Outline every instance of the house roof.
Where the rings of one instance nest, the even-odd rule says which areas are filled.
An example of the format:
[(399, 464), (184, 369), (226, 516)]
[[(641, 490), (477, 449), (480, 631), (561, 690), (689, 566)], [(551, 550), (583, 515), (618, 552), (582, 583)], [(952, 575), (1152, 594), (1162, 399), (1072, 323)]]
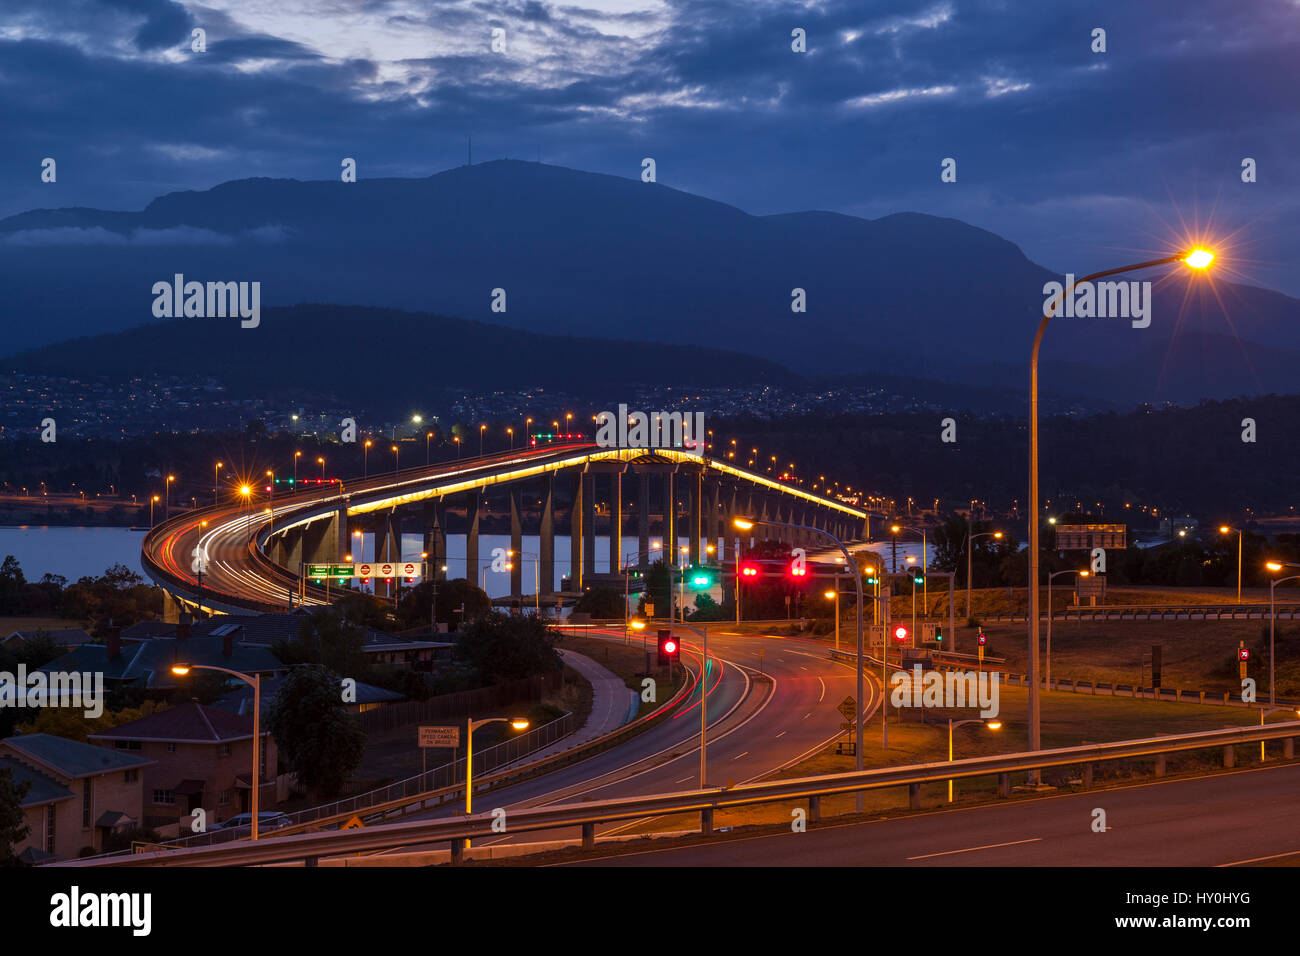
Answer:
[(71, 791), (48, 776), (10, 756), (0, 754), (0, 770), (9, 769), (12, 773), (12, 779), (15, 784), (30, 783), (30, 788), (21, 801), (21, 806), (31, 806), (73, 798)]
[(89, 740), (122, 740), (214, 743), (253, 737), (252, 719), (227, 710), (203, 705), (196, 702), (189, 702), (178, 706), (159, 711), (136, 720), (90, 735)]
[(6, 642), (16, 637), (24, 643), (29, 643), (40, 635), (46, 635), (55, 644), (60, 646), (73, 647), (92, 641), (93, 637), (82, 628), (64, 628), (60, 629), (35, 629), (11, 632), (6, 639)]
[(249, 674), (258, 673), (268, 674), (285, 668), (267, 647), (250, 646), (234, 643), (230, 657), (224, 654), (224, 638), (219, 636), (207, 637), (193, 637), (183, 640), (159, 638), (123, 645), (117, 658), (109, 658), (106, 645), (83, 645), (42, 667), (40, 671), (103, 671), (106, 681), (136, 684), (152, 689), (170, 689), (180, 686), (185, 679), (172, 674), (169, 668), (180, 659), (192, 664), (216, 666)]
[(152, 639), (163, 637), (175, 637), (178, 625), (161, 621), (141, 621), (124, 628), (121, 633), (123, 639), (135, 640)]
[(0, 749), (11, 749), (26, 758), (68, 778), (78, 778), (149, 765), (155, 761), (97, 746), (47, 734), (24, 734), (7, 738), (0, 742)]
[[(253, 690), (246, 685), (241, 685), (216, 700), (214, 706), (251, 719)], [(386, 703), (400, 701), (405, 699), (402, 694), (361, 682), (356, 682), (356, 704)], [(262, 681), (261, 690), (261, 707), (263, 715), (267, 714), (272, 706), (283, 680), (281, 675)]]
[(241, 616), (218, 615), (195, 623), (190, 633), (195, 636), (221, 635), (226, 632), (232, 633), (235, 640), (257, 645), (268, 646), (282, 640), (291, 640), (297, 637), (307, 615), (303, 612)]

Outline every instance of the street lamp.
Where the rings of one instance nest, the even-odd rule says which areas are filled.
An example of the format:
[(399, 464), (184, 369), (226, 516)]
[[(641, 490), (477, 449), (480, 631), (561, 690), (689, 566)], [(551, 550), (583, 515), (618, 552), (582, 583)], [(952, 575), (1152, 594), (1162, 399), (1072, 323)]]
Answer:
[(152, 528), (154, 524), (154, 505), (160, 500), (158, 495), (153, 495), (150, 500), (150, 527)]
[(303, 453), (299, 450), (294, 452), (293, 467), (293, 487), (296, 491), (297, 470), (298, 460)]
[(323, 483), (325, 476), (325, 459), (322, 457), (318, 457), (317, 462), (320, 466), (321, 470), (321, 479)]
[(1001, 531), (976, 534), (972, 534), (973, 524), (968, 521), (968, 533), (966, 555), (968, 570), (966, 613), (967, 621), (971, 618), (972, 584), (973, 541), (983, 537), (992, 537), (999, 540), (1004, 536)]
[(219, 480), (219, 472), (223, 467), (223, 462), (216, 462), (214, 468), (214, 507), (218, 506)]
[(426, 466), (430, 465), (430, 441), (433, 436), (433, 431), (426, 432)]
[[(1279, 584), (1287, 581), (1300, 579), (1300, 575), (1292, 575), (1284, 578), (1274, 579), (1270, 581), (1270, 692), (1270, 707), (1275, 706), (1275, 682), (1274, 678), (1275, 662), (1275, 629), (1276, 619), (1275, 596), (1275, 587)], [(1271, 571), (1280, 571), (1285, 567), (1300, 567), (1296, 564), (1287, 562), (1268, 562), (1266, 566)]]
[[(473, 787), (472, 783), (473, 733), (475, 729), (496, 722), (508, 722), (515, 731), (521, 731), (529, 728), (529, 721), (525, 718), (516, 717), (512, 718), (488, 718), (476, 721), (471, 718), (467, 718), (466, 765), (466, 817), (470, 816), (472, 812), (472, 797)], [(465, 840), (465, 848), (469, 847), (469, 839)]]
[[(863, 593), (861, 576), (850, 551), (839, 539), (824, 529), (808, 526), (762, 519), (736, 516), (733, 520), (734, 527), (743, 531), (750, 531), (757, 525), (788, 528), (820, 535), (831, 540), (843, 554), (847, 566), (852, 575), (856, 590), (857, 674), (855, 723), (856, 727), (855, 750), (855, 769), (859, 772), (863, 770), (864, 745), (863, 722), (861, 718), (865, 688), (863, 633)], [(882, 699), (882, 732), (884, 736), (884, 746), (887, 746), (886, 708)], [(864, 808), (863, 791), (856, 791), (856, 808), (860, 813)], [(884, 657), (884, 649), (882, 640), (882, 657)], [(882, 682), (882, 695), (885, 686)], [(882, 600), (873, 596), (873, 600)]]
[(835, 626), (835, 648), (838, 652), (840, 644), (840, 608), (838, 582), (836, 589), (824, 591), (824, 597), (829, 600), (834, 600)]
[[(1063, 300), (1066, 291), (1063, 287), (1046, 305), (1033, 342), (1030, 371), (1029, 476), (1029, 566), (1028, 570), (1029, 626), (1029, 751), (1041, 750), (1041, 707), (1039, 673), (1039, 577), (1040, 551), (1038, 370), (1041, 345), (1049, 321)], [(1207, 250), (1198, 248), (1157, 259), (1090, 274), (1075, 282), (1075, 288), (1100, 278), (1181, 261), (1194, 270), (1205, 270), (1216, 257)], [(1041, 779), (1039, 771), (1032, 771), (1030, 779), (1035, 783)]]
[[(991, 731), (1001, 730), (1002, 724), (1000, 720), (993, 719), (975, 718), (957, 721), (948, 718), (948, 761), (952, 762), (954, 758), (953, 741), (953, 732), (956, 728), (966, 724), (978, 723), (983, 724)], [(953, 779), (948, 779), (948, 803), (953, 802)]]
[(262, 744), (260, 733), (260, 674), (255, 674), (251, 677), (240, 672), (210, 665), (201, 665), (177, 662), (171, 668), (172, 673), (180, 677), (185, 677), (193, 670), (206, 670), (218, 672), (234, 677), (251, 686), (254, 692), (253, 711), (253, 760), (251, 802), (251, 839), (256, 841), (259, 835), (260, 775)]
[(484, 441), (486, 429), (487, 428), (486, 424), (480, 424), (480, 456), (484, 455)]
[(1066, 574), (1075, 573), (1081, 578), (1089, 576), (1089, 571), (1085, 569), (1066, 569), (1056, 572), (1050, 572), (1048, 576), (1048, 605), (1045, 670), (1046, 684), (1050, 690), (1050, 661), (1053, 607), (1052, 602), (1052, 581), (1055, 577)]
[(269, 480), (269, 506), (268, 510), (270, 514), (270, 533), (273, 533), (274, 527), (274, 484), (275, 478), (272, 470), (267, 470), (266, 475)]
[(165, 521), (169, 519), (169, 497), (170, 485), (175, 479), (175, 475), (168, 475), (165, 482), (164, 503), (164, 519)]
[[(922, 536), (923, 552), (923, 609), (928, 615), (928, 556), (927, 533), (925, 529), (912, 526), (893, 525), (890, 531), (896, 534), (900, 530), (917, 532)], [(915, 633), (915, 619), (913, 625), (913, 633)]]
[(1226, 525), (1219, 528), (1220, 534), (1228, 534), (1235, 531), (1238, 539), (1237, 582), (1237, 603), (1240, 604), (1242, 600), (1242, 529), (1238, 528), (1234, 529)]
[(392, 444), (391, 449), (395, 456), (395, 465), (394, 474), (397, 475), (399, 471), (400, 451), (398, 444)]
[(373, 443), (368, 439), (364, 442), (363, 449), (363, 478), (368, 477), (368, 452)]

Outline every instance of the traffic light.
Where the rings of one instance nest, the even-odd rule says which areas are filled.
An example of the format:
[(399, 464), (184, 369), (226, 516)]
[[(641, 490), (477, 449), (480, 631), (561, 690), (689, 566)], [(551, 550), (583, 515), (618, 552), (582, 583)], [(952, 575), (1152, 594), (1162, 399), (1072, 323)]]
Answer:
[(925, 577), (923, 572), (919, 571), (912, 571), (912, 580), (914, 584), (921, 585), (925, 584)]
[(804, 562), (796, 560), (791, 562), (789, 572), (792, 577), (801, 578), (806, 577), (807, 573), (807, 568)]
[(747, 578), (753, 579), (758, 577), (760, 572), (757, 566), (751, 563), (747, 563), (741, 566), (741, 576)]
[(907, 642), (910, 636), (910, 630), (906, 624), (899, 624), (894, 627), (893, 632), (894, 638), (900, 643)]
[(940, 627), (936, 625), (935, 632), (935, 640), (937, 644), (942, 644), (944, 639)]
[(663, 666), (678, 658), (680, 649), (679, 645), (669, 629), (659, 629), (658, 634), (658, 663)]
[(706, 590), (713, 586), (713, 576), (711, 571), (705, 568), (701, 568), (697, 567), (690, 570), (687, 574), (687, 582), (693, 589), (700, 590)]

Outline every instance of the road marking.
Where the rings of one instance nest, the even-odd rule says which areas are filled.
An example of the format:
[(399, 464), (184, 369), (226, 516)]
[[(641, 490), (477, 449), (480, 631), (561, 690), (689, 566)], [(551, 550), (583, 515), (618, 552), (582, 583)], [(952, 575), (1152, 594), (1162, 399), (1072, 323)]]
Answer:
[(826, 693), (826, 688), (824, 680), (820, 677), (818, 677), (819, 684), (821, 685), (821, 693), (819, 697), (819, 703), (823, 701)]
[(805, 671), (809, 669), (806, 666), (800, 665), (800, 669), (805, 670)]
[(802, 719), (806, 719), (811, 716), (811, 712), (807, 713), (806, 713)]
[(776, 739), (778, 739), (783, 736), (788, 732), (786, 731), (782, 731), (782, 732), (776, 735)]
[(1293, 851), (1225, 863), (1216, 865), (1216, 867), (1230, 867), (1272, 860), (1288, 857), (1300, 854), (1300, 850)]
[(1040, 842), (1042, 838), (1032, 838), (1024, 840), (967, 848), (956, 850), (939, 852), (905, 858), (909, 861), (963, 853), (994, 848), (998, 848), (1035, 842)]
[(731, 757), (732, 761), (738, 760), (742, 757), (746, 756), (750, 752), (746, 751), (739, 754), (732, 758)]
[(680, 783), (688, 781), (695, 779), (695, 775), (691, 775), (686, 777), (679, 780), (675, 781), (675, 783)]

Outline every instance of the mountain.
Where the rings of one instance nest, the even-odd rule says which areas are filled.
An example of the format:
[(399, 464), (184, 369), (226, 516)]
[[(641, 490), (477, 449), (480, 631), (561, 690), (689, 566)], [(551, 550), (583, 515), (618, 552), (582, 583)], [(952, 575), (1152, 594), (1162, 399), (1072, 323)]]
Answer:
[[(534, 163), (505, 160), (455, 168), (423, 179), (363, 179), (355, 183), (252, 179), (162, 196), (138, 212), (71, 209), (37, 210), (0, 220), (2, 306), (9, 351), (152, 321), (153, 284), (182, 273), (189, 281), (260, 281), (263, 307), (323, 301), (459, 316), (535, 333), (664, 343), (680, 356), (708, 346), (760, 356), (805, 375), (890, 373), (1022, 389), (1045, 282), (1062, 278), (1033, 263), (1009, 240), (955, 220), (904, 212), (870, 220), (821, 211), (755, 217), (733, 207), (660, 185)], [(1300, 302), (1270, 291), (1217, 280), (1188, 289), (1189, 270), (1171, 267), (1126, 278), (1158, 280), (1150, 328), (1136, 329), (1124, 319), (1055, 319), (1044, 344), (1044, 390), (1074, 391), (1109, 402), (1157, 401), (1175, 396), (1216, 397), (1291, 388), (1275, 357), (1300, 349)], [(1229, 376), (1212, 366), (1188, 368), (1168, 356), (1239, 354)], [(792, 289), (806, 290), (807, 312), (791, 312)], [(495, 289), (505, 290), (505, 312), (491, 311)]]
[(627, 385), (793, 384), (800, 378), (775, 363), (729, 351), (704, 347), (682, 351), (666, 344), (548, 335), (437, 315), (353, 306), (300, 305), (264, 310), (257, 328), (241, 328), (238, 319), (173, 319), (28, 350), (2, 362), (6, 370), (67, 377), (122, 379), (127, 377), (174, 374), (217, 378), (236, 397), (326, 395), (349, 397), (375, 411), (405, 413), (411, 400), (408, 390), (449, 387), (486, 391), (537, 387), (557, 389), (573, 395), (610, 394)]

